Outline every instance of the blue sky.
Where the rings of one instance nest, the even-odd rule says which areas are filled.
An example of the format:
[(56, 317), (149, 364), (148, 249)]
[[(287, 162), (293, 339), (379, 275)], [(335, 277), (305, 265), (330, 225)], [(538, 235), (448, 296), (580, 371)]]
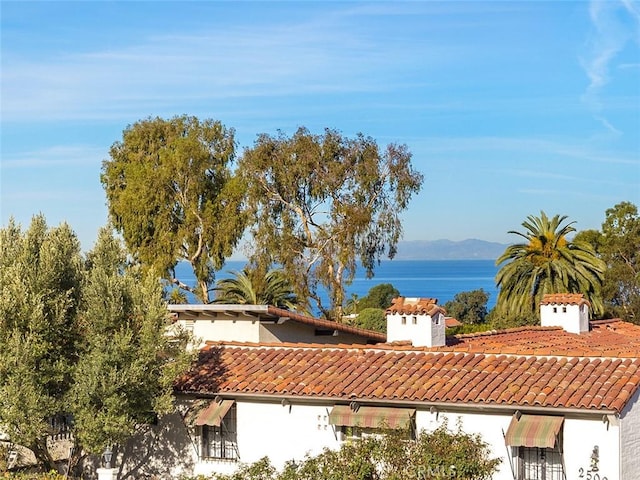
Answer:
[(34, 214), (42, 212), (51, 226), (66, 220), (80, 237), (84, 251), (91, 248), (99, 228), (107, 223), (105, 196), (99, 180), (102, 162), (127, 125), (150, 116), (171, 117), (184, 114), (216, 119), (235, 129), (240, 153), (261, 133), (292, 132), (302, 125), (317, 133), (330, 126), (350, 137), (361, 131), (381, 144), (406, 143), (413, 154), (413, 166), (425, 175), (424, 187), (404, 215), (404, 240), (477, 238), (507, 243), (518, 239), (506, 232), (519, 229), (526, 216), (540, 213), (568, 215), (578, 229), (600, 228), (607, 209), (624, 200), (640, 205), (640, 2), (608, 1), (396, 2), (124, 2), (1, 1), (1, 218), (4, 226), (12, 216), (25, 228)]

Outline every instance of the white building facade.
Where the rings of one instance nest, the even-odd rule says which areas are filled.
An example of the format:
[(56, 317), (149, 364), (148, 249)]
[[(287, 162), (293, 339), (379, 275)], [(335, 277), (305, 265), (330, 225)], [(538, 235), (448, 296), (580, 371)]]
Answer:
[[(146, 474), (168, 479), (191, 475), (234, 472), (240, 463), (252, 463), (266, 456), (277, 467), (321, 453), (324, 448), (337, 449), (355, 430), (385, 426), (431, 431), (445, 423), (453, 430), (459, 423), (464, 433), (478, 433), (501, 463), (493, 478), (498, 480), (545, 479), (637, 480), (640, 476), (640, 327), (618, 320), (591, 322), (582, 328), (581, 299), (549, 297), (541, 307), (549, 307), (554, 321), (545, 325), (446, 337), (443, 311), (434, 299), (397, 299), (388, 311), (389, 341), (368, 345), (375, 339), (361, 336), (360, 343), (325, 343), (287, 340), (289, 333), (274, 338), (229, 336), (217, 342), (207, 342), (195, 367), (177, 383), (178, 412), (160, 420), (150, 433), (135, 439), (118, 455), (119, 478)], [(253, 325), (314, 329), (320, 324), (280, 320), (281, 312)]]

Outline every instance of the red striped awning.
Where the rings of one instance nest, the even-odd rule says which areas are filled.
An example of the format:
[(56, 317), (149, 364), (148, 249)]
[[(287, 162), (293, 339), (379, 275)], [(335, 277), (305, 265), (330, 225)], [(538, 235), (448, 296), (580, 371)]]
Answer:
[(563, 423), (565, 417), (557, 416), (529, 415), (522, 415), (518, 416), (514, 415), (509, 426), (505, 436), (505, 441), (507, 445), (512, 446), (539, 447), (540, 448), (553, 448)]
[(332, 425), (357, 427), (366, 428), (390, 428), (395, 429), (408, 428), (412, 418), (415, 414), (415, 409), (378, 407), (370, 407), (362, 406), (354, 410), (349, 405), (336, 405), (331, 411), (329, 417), (329, 421)]
[(197, 400), (192, 406), (187, 416), (186, 420), (189, 425), (196, 426), (208, 425), (211, 426), (220, 426), (222, 420), (234, 403), (234, 400), (222, 400), (220, 403), (213, 400), (209, 401)]

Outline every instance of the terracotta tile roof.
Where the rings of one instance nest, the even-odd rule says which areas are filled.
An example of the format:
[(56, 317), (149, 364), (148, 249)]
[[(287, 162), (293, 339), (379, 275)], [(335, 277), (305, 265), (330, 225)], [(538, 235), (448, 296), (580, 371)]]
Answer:
[(424, 314), (433, 315), (438, 312), (445, 313), (445, 310), (441, 307), (437, 305), (438, 300), (435, 298), (417, 298), (397, 297), (392, 300), (392, 305), (387, 309), (387, 313), (395, 313), (411, 315)]
[(431, 348), (431, 351), (473, 352), (498, 354), (535, 355), (636, 358), (640, 356), (640, 326), (617, 319), (613, 320), (592, 321), (590, 331), (580, 334), (568, 333), (560, 327), (544, 327), (536, 326), (522, 327), (504, 330), (463, 334), (448, 338), (445, 346)]
[(210, 344), (204, 348), (196, 365), (176, 383), (177, 391), (194, 394), (239, 394), (330, 398), (335, 401), (366, 400), (383, 400), (395, 402), (443, 402), (461, 405), (494, 405), (526, 407), (575, 408), (597, 411), (621, 411), (640, 386), (640, 358), (604, 358), (546, 357), (497, 354), (420, 351), (402, 351), (362, 346), (270, 346), (243, 344), (228, 345)]
[(456, 319), (452, 317), (446, 317), (445, 320), (445, 324), (446, 328), (450, 328), (459, 326), (463, 325), (463, 323)]
[(589, 302), (584, 298), (583, 294), (577, 293), (558, 293), (554, 294), (545, 294), (542, 299), (540, 304), (543, 305), (555, 304), (562, 305), (580, 305), (584, 304), (589, 305)]

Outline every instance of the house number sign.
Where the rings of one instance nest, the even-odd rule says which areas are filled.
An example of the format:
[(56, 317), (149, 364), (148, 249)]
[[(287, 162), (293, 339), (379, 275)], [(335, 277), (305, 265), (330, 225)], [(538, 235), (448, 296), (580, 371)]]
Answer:
[(599, 448), (596, 444), (593, 449), (590, 458), (590, 468), (586, 469), (583, 468), (579, 468), (578, 478), (588, 480), (608, 480), (606, 476), (601, 476), (599, 472)]
[(607, 480), (609, 479), (605, 476), (601, 477), (599, 473), (589, 469), (585, 470), (584, 468), (579, 468), (579, 473), (578, 478), (588, 480)]

